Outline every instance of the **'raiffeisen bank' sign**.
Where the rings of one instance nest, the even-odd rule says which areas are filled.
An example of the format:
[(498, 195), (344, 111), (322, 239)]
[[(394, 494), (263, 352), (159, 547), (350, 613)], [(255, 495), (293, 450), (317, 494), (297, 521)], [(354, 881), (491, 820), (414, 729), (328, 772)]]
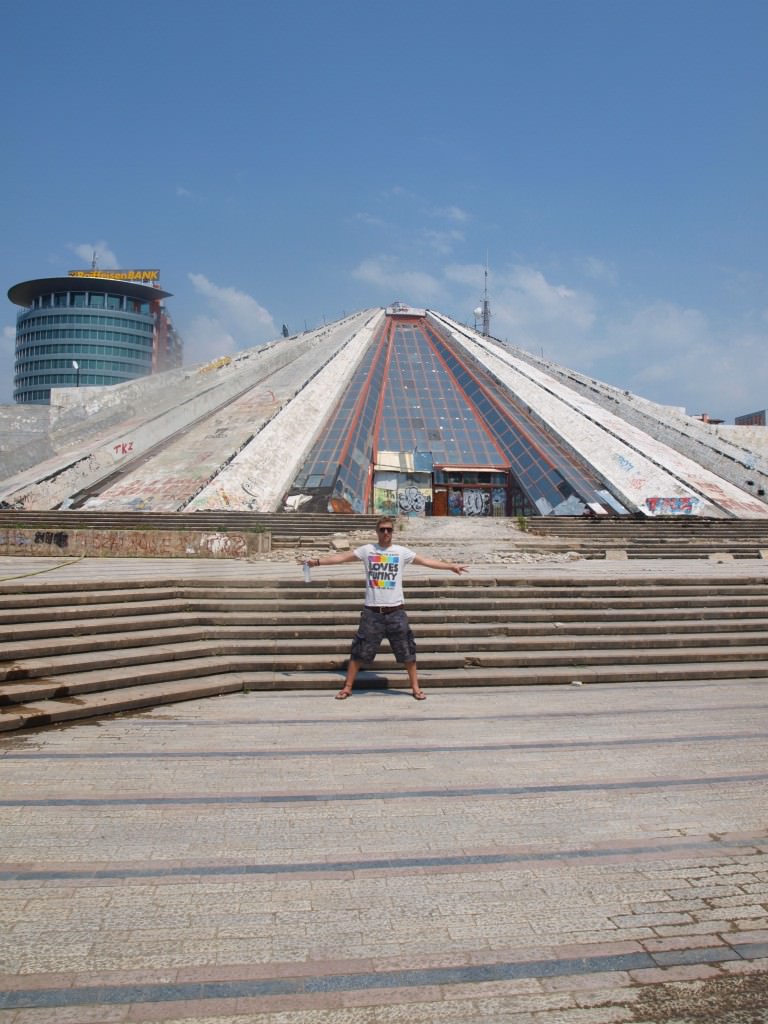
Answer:
[(89, 269), (87, 270), (69, 270), (68, 276), (76, 278), (96, 278), (109, 280), (135, 282), (158, 282), (160, 278), (160, 271), (156, 269), (118, 270), (109, 270)]

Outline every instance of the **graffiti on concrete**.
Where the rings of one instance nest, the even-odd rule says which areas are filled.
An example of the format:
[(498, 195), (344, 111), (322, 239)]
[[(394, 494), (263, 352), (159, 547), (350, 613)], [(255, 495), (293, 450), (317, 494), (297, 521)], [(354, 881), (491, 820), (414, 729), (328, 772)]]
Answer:
[(128, 442), (122, 442), (114, 445), (113, 450), (115, 455), (122, 456), (133, 452), (133, 440)]
[(628, 479), (623, 485), (629, 490), (636, 492), (644, 490), (647, 486), (647, 479), (637, 473), (637, 469), (634, 463), (626, 456), (616, 451), (613, 456), (614, 460), (621, 471), (627, 474), (635, 474)]
[(212, 557), (227, 558), (243, 558), (247, 556), (248, 552), (247, 542), (242, 535), (204, 534), (200, 537), (199, 545), (201, 553), (205, 552)]
[(60, 548), (67, 548), (69, 543), (68, 533), (60, 531), (55, 532), (49, 531), (36, 531), (34, 538), (34, 543), (39, 544), (45, 544), (54, 545)]
[(228, 366), (232, 362), (232, 358), (229, 356), (223, 356), (214, 361), (199, 368), (198, 373), (202, 374)]
[(202, 533), (196, 530), (124, 530), (107, 528), (69, 531), (21, 530), (0, 532), (0, 550), (5, 554), (39, 555), (41, 545), (52, 545), (69, 555), (86, 555), (100, 557), (170, 557), (243, 558), (254, 552), (270, 549), (271, 535), (267, 533), (234, 533), (228, 532)]
[(11, 549), (15, 547), (22, 547), (27, 546), (32, 543), (32, 539), (28, 534), (22, 533), (0, 532), (0, 549)]
[(694, 496), (682, 496), (660, 497), (656, 496), (646, 498), (646, 507), (649, 515), (692, 515), (701, 500)]
[(484, 490), (466, 489), (463, 496), (463, 511), (465, 516), (487, 516), (490, 511), (490, 493)]
[(426, 497), (416, 486), (409, 486), (397, 491), (397, 495), (398, 513), (404, 515), (422, 515), (425, 509)]

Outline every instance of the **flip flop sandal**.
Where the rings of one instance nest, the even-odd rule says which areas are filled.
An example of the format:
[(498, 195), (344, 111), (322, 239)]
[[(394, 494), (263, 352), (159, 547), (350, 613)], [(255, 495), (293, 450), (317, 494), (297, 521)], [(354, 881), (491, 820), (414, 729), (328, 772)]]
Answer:
[(351, 692), (343, 689), (335, 695), (335, 699), (340, 700), (344, 700), (351, 696)]

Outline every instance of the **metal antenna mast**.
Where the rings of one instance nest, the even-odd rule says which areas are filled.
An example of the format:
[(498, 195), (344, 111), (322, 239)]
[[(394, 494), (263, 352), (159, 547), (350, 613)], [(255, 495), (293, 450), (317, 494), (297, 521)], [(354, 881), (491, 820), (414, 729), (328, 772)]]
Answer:
[(490, 305), (488, 297), (488, 257), (486, 263), (485, 274), (484, 295), (482, 303), (482, 335), (486, 337), (490, 336), (490, 326), (491, 314)]

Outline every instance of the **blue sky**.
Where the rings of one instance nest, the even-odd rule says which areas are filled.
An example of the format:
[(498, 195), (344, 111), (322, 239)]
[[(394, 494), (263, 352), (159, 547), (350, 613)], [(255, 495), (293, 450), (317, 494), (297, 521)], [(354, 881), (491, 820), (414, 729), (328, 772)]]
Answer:
[[(103, 268), (159, 267), (189, 364), (275, 338), (284, 322), (293, 332), (394, 300), (427, 305), (471, 324), (487, 258), (494, 335), (650, 399), (723, 418), (768, 407), (768, 198), (768, 4), (763, 0), (307, 0), (166, 0), (117, 4), (29, 0), (3, 9), (2, 92), (4, 100), (2, 287), (88, 265), (94, 248)], [(5, 300), (0, 401), (11, 402), (15, 307)]]

